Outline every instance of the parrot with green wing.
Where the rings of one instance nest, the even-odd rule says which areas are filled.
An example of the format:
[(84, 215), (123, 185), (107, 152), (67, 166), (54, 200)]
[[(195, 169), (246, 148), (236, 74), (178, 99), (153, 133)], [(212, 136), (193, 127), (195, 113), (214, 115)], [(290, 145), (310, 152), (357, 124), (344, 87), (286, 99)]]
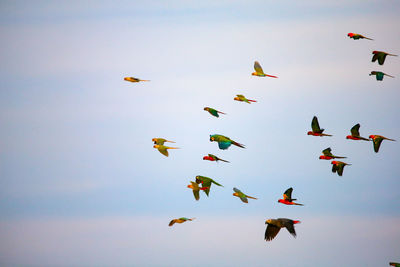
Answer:
[(180, 149), (177, 147), (169, 147), (162, 145), (155, 145), (152, 147), (158, 149), (158, 151), (162, 154), (167, 157), (169, 156), (168, 149)]
[(354, 33), (348, 33), (348, 36), (353, 39), (356, 40), (360, 39), (364, 39), (373, 40), (373, 39), (366, 37), (360, 34)]
[(248, 203), (248, 199), (246, 198), (256, 199), (257, 199), (257, 198), (249, 196), (245, 194), (238, 189), (237, 188), (233, 188), (233, 191), (236, 193), (232, 193), (234, 194), (232, 195), (240, 198), (242, 202), (247, 203)]
[(396, 267), (400, 267), (400, 263), (392, 262), (390, 262), (389, 265), (392, 266)]
[(307, 133), (307, 135), (320, 136), (320, 137), (325, 136), (331, 136), (333, 135), (325, 134), (323, 133), (324, 129), (321, 129), (319, 125), (318, 120), (316, 116), (314, 116), (312, 120), (311, 126), (312, 130)]
[(165, 141), (166, 142), (176, 143), (174, 141), (170, 141), (163, 138), (154, 138), (151, 140), (155, 143), (153, 144), (160, 145), (164, 145)]
[(385, 75), (389, 77), (394, 78), (394, 76), (389, 75), (379, 71), (370, 71), (372, 72), (368, 75), (371, 76), (375, 75), (376, 76), (376, 80), (378, 81), (382, 81), (384, 76), (385, 76)]
[(251, 104), (250, 102), (257, 102), (256, 100), (252, 100), (248, 99), (243, 95), (237, 95), (234, 99), (234, 100), (242, 102), (245, 102)]
[(360, 125), (359, 123), (355, 125), (351, 128), (350, 132), (351, 130), (351, 135), (346, 136), (346, 139), (357, 140), (361, 140), (370, 141), (369, 139), (362, 137), (361, 138), (359, 131)]
[(377, 135), (370, 135), (369, 137), (373, 142), (374, 151), (377, 153), (378, 153), (380, 146), (383, 140), (396, 141), (396, 140), (384, 137), (385, 136)]
[(151, 81), (149, 80), (142, 80), (138, 78), (132, 77), (125, 77), (124, 80), (127, 81), (135, 83), (145, 81)]
[(378, 60), (379, 65), (383, 65), (385, 61), (387, 55), (392, 56), (399, 56), (397, 55), (391, 54), (381, 51), (374, 51), (373, 50), (372, 55), (373, 53), (372, 62), (376, 62), (374, 61)]
[(265, 224), (268, 224), (266, 229), (264, 238), (266, 241), (270, 241), (274, 239), (279, 232), (281, 228), (286, 228), (290, 234), (294, 237), (296, 237), (296, 233), (295, 231), (294, 224), (297, 224), (301, 222), (297, 220), (293, 220), (285, 218), (279, 218), (277, 219), (269, 219), (265, 221)]
[(208, 111), (211, 115), (215, 117), (219, 117), (219, 113), (222, 114), (226, 115), (226, 113), (224, 113), (215, 109), (208, 107), (204, 107), (204, 110)]
[(229, 163), (230, 162), (223, 159), (219, 158), (216, 156), (212, 154), (208, 154), (208, 156), (204, 156), (203, 159), (203, 160), (216, 161), (216, 162), (221, 161)]
[(201, 190), (205, 191), (204, 190), (208, 189), (208, 187), (199, 187), (198, 184), (192, 181), (189, 181), (192, 183), (189, 185), (187, 185), (187, 187), (192, 189), (193, 193), (194, 196), (197, 201), (200, 199), (200, 193), (199, 195), (200, 190)]
[(195, 219), (196, 218), (190, 218), (182, 217), (180, 218), (171, 220), (169, 224), (169, 226), (173, 226), (176, 223), (180, 223), (180, 224), (185, 222), (187, 221), (191, 221)]
[(337, 156), (333, 155), (331, 152), (331, 148), (329, 147), (327, 148), (322, 151), (323, 155), (320, 156), (319, 159), (330, 160), (336, 158), (345, 158), (347, 157)]
[(336, 173), (340, 176), (342, 176), (344, 167), (347, 165), (352, 165), (344, 162), (338, 161), (333, 161), (331, 162), (332, 166), (332, 172), (334, 173), (338, 172)]
[(228, 137), (222, 135), (214, 134), (215, 135), (210, 135), (210, 141), (213, 142), (213, 141), (218, 142), (218, 145), (220, 149), (225, 150), (229, 148), (232, 144), (239, 147), (244, 148), (245, 148), (244, 145), (243, 145), (232, 140)]
[(279, 199), (278, 202), (287, 205), (297, 205), (304, 206), (303, 204), (292, 202), (298, 199), (292, 199), (291, 195), (292, 195), (293, 188), (290, 188), (286, 190), (283, 195), (283, 199)]
[(208, 177), (198, 175), (197, 177), (196, 175), (196, 183), (199, 184), (201, 183), (203, 187), (207, 187), (204, 191), (208, 197), (209, 193), (212, 183), (213, 183), (219, 186), (223, 186), (212, 179)]
[(277, 76), (269, 75), (264, 73), (262, 68), (259, 62), (255, 60), (254, 65), (255, 72), (252, 73), (253, 76), (263, 77), (267, 77), (278, 78)]

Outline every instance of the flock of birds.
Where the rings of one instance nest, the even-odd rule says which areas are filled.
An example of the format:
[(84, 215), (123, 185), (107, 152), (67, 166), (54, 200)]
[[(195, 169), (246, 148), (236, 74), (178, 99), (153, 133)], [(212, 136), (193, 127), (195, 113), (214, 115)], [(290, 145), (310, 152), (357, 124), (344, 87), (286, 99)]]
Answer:
[[(265, 222), (267, 225), (264, 238), (267, 241), (273, 240), (279, 232), (281, 228), (286, 228), (293, 237), (297, 237), (294, 225), (301, 221), (284, 218), (278, 218), (276, 219), (267, 219)], [(192, 189), (195, 200), (200, 200), (200, 191), (203, 191), (208, 197), (212, 184), (223, 186), (209, 177), (201, 176), (196, 176), (195, 181), (191, 181), (187, 187)], [(346, 139), (355, 140), (372, 141), (374, 151), (378, 153), (383, 140), (396, 141), (378, 134), (369, 135), (369, 138), (362, 137), (359, 132), (360, 124), (357, 123), (350, 129), (351, 135), (346, 136)], [(331, 160), (332, 168), (332, 172), (342, 176), (344, 167), (350, 164), (334, 159), (342, 159), (347, 157), (332, 155), (330, 146), (322, 151), (323, 155), (318, 158), (324, 160)], [(245, 146), (223, 135), (218, 134), (210, 135), (210, 142), (217, 142), (219, 149), (226, 150), (232, 145), (245, 149)], [(165, 142), (176, 143), (172, 141), (162, 138), (153, 138), (154, 146), (152, 146), (165, 156), (169, 156), (168, 149), (180, 149), (177, 147), (165, 146)], [(324, 129), (319, 126), (318, 118), (314, 116), (311, 123), (311, 130), (306, 134), (309, 135), (323, 137), (332, 135), (324, 133)], [(294, 205), (303, 206), (303, 204), (295, 203), (292, 194), (293, 188), (289, 188), (283, 194), (283, 199), (279, 199), (278, 202), (287, 205)], [(378, 61), (378, 65), (383, 65), (387, 56), (398, 56), (381, 51), (373, 51), (372, 62)], [(243, 203), (248, 203), (248, 199), (258, 199), (242, 192), (234, 186), (233, 191), (233, 195), (239, 198)], [(252, 73), (253, 76), (264, 77), (279, 78), (276, 76), (265, 74), (259, 62), (255, 61), (254, 66), (255, 72)], [(393, 76), (384, 73), (380, 71), (371, 71), (370, 76), (375, 75), (377, 81), (382, 81), (385, 75), (394, 78)], [(191, 218), (181, 217), (170, 221), (169, 226), (176, 224), (194, 220), (196, 218)], [(203, 160), (213, 161), (217, 162), (220, 161), (229, 163), (229, 161), (220, 158), (212, 154), (203, 157)], [(227, 114), (210, 107), (204, 107), (204, 110), (208, 112), (213, 116), (218, 118), (220, 114)], [(236, 95), (234, 100), (250, 104), (258, 101), (249, 99), (242, 95)], [(363, 39), (374, 40), (360, 34), (352, 33), (348, 33), (349, 37), (355, 40)], [(150, 81), (148, 80), (143, 80), (133, 77), (125, 77), (124, 80), (132, 82)], [(400, 267), (399, 263), (390, 262), (390, 266), (396, 266)]]

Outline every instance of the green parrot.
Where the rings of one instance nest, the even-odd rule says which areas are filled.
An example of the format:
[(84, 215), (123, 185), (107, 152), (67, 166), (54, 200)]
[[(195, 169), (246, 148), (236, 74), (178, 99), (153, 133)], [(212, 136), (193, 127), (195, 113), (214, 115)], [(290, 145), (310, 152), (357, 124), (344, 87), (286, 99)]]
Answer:
[(169, 147), (162, 145), (154, 145), (153, 148), (157, 148), (159, 152), (167, 157), (169, 156), (168, 150), (166, 149), (180, 149), (177, 147)]
[(165, 141), (166, 142), (176, 143), (174, 141), (170, 141), (162, 138), (154, 138), (151, 140), (155, 143), (153, 144), (160, 145), (164, 145)]
[(347, 157), (336, 156), (331, 153), (331, 148), (329, 148), (331, 147), (327, 148), (322, 151), (323, 155), (320, 156), (319, 159), (323, 159), (328, 160), (336, 158), (345, 158)]
[(340, 176), (342, 176), (344, 167), (347, 165), (351, 165), (352, 164), (348, 164), (340, 161), (333, 161), (330, 163), (334, 166), (332, 166), (332, 171), (333, 173), (338, 172), (336, 173)]
[(218, 112), (219, 113), (226, 115), (226, 113), (224, 113), (215, 109), (209, 107), (205, 107), (204, 110), (208, 111), (210, 114), (216, 117), (220, 117), (219, 116)]
[(210, 135), (210, 139), (211, 143), (213, 141), (219, 142), (218, 143), (219, 148), (223, 150), (227, 149), (233, 144), (239, 147), (244, 148), (245, 148), (244, 145), (243, 145), (232, 140), (228, 137), (222, 135), (214, 134), (215, 135)]
[(212, 184), (213, 183), (219, 186), (223, 186), (212, 179), (208, 177), (198, 175), (197, 177), (196, 175), (196, 183), (199, 184), (201, 183), (203, 186), (204, 187), (208, 187), (203, 191), (205, 192), (207, 196), (209, 196), (209, 192)]
[(216, 161), (216, 162), (221, 161), (229, 163), (229, 161), (224, 160), (212, 154), (208, 154), (208, 156), (204, 156), (203, 159), (203, 160)]
[(269, 75), (264, 73), (262, 68), (259, 62), (255, 60), (254, 65), (255, 72), (252, 73), (253, 76), (266, 77), (278, 78), (277, 76)]
[(193, 189), (192, 190), (193, 192), (193, 194), (196, 200), (199, 200), (200, 198), (200, 193), (199, 195), (200, 190), (205, 190), (209, 187), (199, 187), (198, 184), (192, 181), (189, 181), (192, 183), (186, 187)]
[(248, 99), (245, 97), (243, 96), (245, 95), (237, 95), (234, 99), (234, 100), (248, 103), (250, 104), (250, 102), (256, 102), (258, 101)]
[(257, 198), (249, 196), (243, 193), (238, 189), (237, 188), (233, 188), (233, 191), (236, 193), (232, 193), (234, 194), (232, 195), (240, 198), (242, 202), (247, 203), (248, 203), (248, 199), (246, 198), (256, 199), (257, 199)]
[(374, 150), (377, 154), (378, 153), (380, 146), (383, 140), (395, 141), (397, 140), (387, 138), (383, 136), (379, 135), (370, 135), (369, 137), (373, 142)]
[(371, 74), (370, 72), (369, 76), (376, 75), (376, 80), (378, 81), (382, 81), (384, 76), (385, 76), (385, 75), (389, 77), (394, 78), (394, 76), (389, 75), (379, 71), (371, 71)]
[(388, 55), (392, 56), (396, 56), (398, 55), (391, 54), (381, 51), (373, 51), (372, 53), (373, 55), (372, 62), (376, 62), (374, 61), (378, 60), (379, 65), (383, 65), (385, 61), (386, 56)]
[(269, 219), (265, 221), (265, 224), (269, 224), (268, 225), (265, 232), (265, 238), (263, 238), (267, 241), (270, 241), (274, 239), (279, 232), (281, 228), (286, 228), (293, 237), (296, 237), (296, 233), (295, 231), (294, 224), (300, 223), (301, 222), (297, 220), (293, 220), (285, 218), (279, 218), (277, 219)]
[(366, 37), (360, 34), (352, 33), (348, 33), (348, 35), (349, 37), (355, 39), (353, 40), (364, 39), (373, 40), (373, 39)]
[(169, 224), (169, 226), (171, 226), (175, 224), (176, 223), (182, 223), (187, 221), (191, 221), (195, 219), (196, 218), (190, 218), (182, 217), (180, 218), (171, 220)]
[(360, 125), (359, 123), (355, 125), (351, 128), (350, 132), (351, 130), (351, 135), (346, 136), (346, 139), (359, 140), (371, 141), (369, 139), (362, 137), (361, 138), (359, 131)]
[(389, 265), (392, 266), (396, 267), (400, 267), (400, 263), (392, 262), (390, 262)]
[(127, 81), (135, 83), (143, 81), (151, 81), (149, 80), (143, 80), (133, 77), (125, 77), (124, 80)]

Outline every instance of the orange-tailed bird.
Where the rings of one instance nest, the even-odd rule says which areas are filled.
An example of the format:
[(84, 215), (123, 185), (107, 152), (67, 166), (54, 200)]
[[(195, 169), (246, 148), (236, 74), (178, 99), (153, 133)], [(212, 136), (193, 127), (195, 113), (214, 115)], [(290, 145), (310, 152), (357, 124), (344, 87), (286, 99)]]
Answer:
[(387, 55), (394, 56), (399, 56), (397, 55), (391, 54), (381, 51), (374, 51), (373, 50), (372, 55), (373, 53), (372, 62), (376, 62), (374, 61), (378, 60), (379, 65), (383, 65), (385, 61), (385, 59)]
[(350, 132), (351, 130), (351, 135), (346, 136), (346, 139), (357, 140), (361, 140), (370, 141), (369, 139), (362, 137), (361, 138), (359, 131), (360, 125), (359, 123), (355, 125), (351, 128)]
[(321, 129), (319, 125), (318, 120), (316, 116), (314, 116), (312, 120), (311, 125), (312, 131), (310, 131), (306, 134), (308, 135), (319, 136), (331, 136), (333, 135), (325, 134), (323, 133), (324, 129)]
[(339, 161), (333, 161), (330, 163), (334, 166), (332, 166), (332, 171), (333, 173), (338, 172), (336, 173), (340, 176), (342, 176), (344, 167), (347, 165), (352, 165), (350, 164)]
[(336, 158), (345, 158), (347, 157), (337, 156), (333, 155), (331, 152), (331, 148), (329, 147), (327, 148), (322, 151), (323, 155), (320, 156), (319, 159), (330, 160)]
[(135, 83), (145, 81), (151, 81), (149, 80), (142, 80), (138, 78), (132, 77), (124, 77), (124, 80), (127, 81)]
[(180, 218), (171, 220), (169, 224), (169, 226), (171, 226), (175, 224), (176, 223), (182, 223), (187, 221), (191, 221), (195, 219), (196, 218), (190, 218), (182, 217)]
[(283, 199), (279, 199), (278, 202), (287, 205), (298, 205), (303, 206), (303, 204), (292, 202), (298, 199), (292, 199), (291, 197), (293, 189), (294, 188), (290, 188), (286, 190), (283, 195)]
[(262, 68), (258, 61), (255, 61), (254, 66), (255, 72), (252, 73), (253, 76), (263, 77), (267, 77), (278, 78), (277, 76), (269, 75), (264, 73)]
[(360, 34), (354, 33), (348, 33), (348, 35), (346, 35), (355, 40), (361, 39), (364, 39), (373, 40), (373, 39), (366, 37)]
[(269, 219), (265, 221), (265, 224), (269, 224), (268, 225), (265, 232), (265, 239), (266, 241), (270, 241), (274, 239), (279, 232), (281, 228), (286, 228), (293, 237), (296, 237), (296, 233), (295, 231), (294, 224), (300, 223), (301, 222), (297, 220), (293, 220), (285, 218), (280, 218), (276, 219)]
[(238, 189), (237, 188), (233, 188), (233, 191), (236, 193), (232, 193), (234, 194), (232, 195), (240, 198), (242, 202), (247, 203), (248, 203), (248, 199), (246, 198), (256, 199), (258, 198), (252, 197), (250, 196), (245, 194)]
[(243, 95), (237, 95), (234, 99), (234, 100), (242, 102), (245, 102), (250, 104), (250, 102), (257, 102), (256, 100), (252, 100), (248, 99)]
[(374, 151), (377, 153), (378, 153), (380, 146), (383, 140), (395, 141), (397, 140), (387, 138), (383, 136), (379, 135), (370, 135), (369, 137), (373, 142)]

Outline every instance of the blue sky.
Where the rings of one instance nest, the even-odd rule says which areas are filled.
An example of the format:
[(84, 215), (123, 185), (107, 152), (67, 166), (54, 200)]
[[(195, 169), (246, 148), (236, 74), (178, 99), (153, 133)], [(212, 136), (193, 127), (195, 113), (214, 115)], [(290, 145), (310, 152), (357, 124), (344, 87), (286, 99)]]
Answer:
[[(352, 126), (359, 122), (361, 135), (379, 134), (399, 140), (399, 57), (388, 57), (383, 67), (371, 62), (372, 50), (381, 50), (399, 55), (400, 35), (397, 31), (400, 7), (395, 1), (310, 1), (292, 2), (238, 1), (169, 2), (157, 1), (33, 3), (21, 1), (9, 1), (0, 3), (0, 33), (3, 38), (0, 53), (0, 195), (0, 262), (4, 265), (95, 265), (199, 266), (200, 255), (207, 255), (207, 263), (216, 266), (232, 266), (246, 263), (255, 266), (381, 266), (400, 259), (398, 251), (400, 236), (398, 228), (400, 207), (398, 142), (384, 141), (378, 154), (374, 153), (371, 143), (346, 140)], [(295, 227), (299, 236), (294, 240), (285, 230), (270, 244), (263, 240), (266, 219), (279, 217), (298, 219), (303, 222)], [(209, 199), (204, 194), (198, 203), (186, 186), (197, 174), (211, 177), (225, 186), (212, 188)], [(331, 173), (331, 162), (318, 159), (321, 151), (330, 146), (334, 154), (347, 156), (343, 178)], [(153, 137), (164, 137), (175, 141), (180, 150), (171, 151), (168, 159), (152, 148)], [(209, 140), (209, 134), (223, 134), (245, 145), (246, 149), (232, 147), (224, 152)], [(277, 201), (288, 187), (294, 187), (294, 194), (305, 207), (278, 206)], [(321, 127), (334, 137), (319, 138), (306, 135), (314, 115), (318, 116)], [(254, 60), (260, 61), (265, 72), (280, 77), (275, 79), (251, 77)], [(246, 205), (232, 196), (234, 186), (258, 199)], [(379, 82), (367, 75), (374, 69), (396, 76)], [(168, 228), (170, 218), (196, 217), (195, 221)], [(228, 164), (202, 161), (208, 152), (232, 162)], [(217, 119), (202, 110), (206, 105), (228, 113)], [(259, 102), (250, 105), (232, 100), (239, 93)], [(374, 39), (354, 41), (347, 37), (348, 32), (361, 33)], [(135, 84), (123, 81), (124, 76), (135, 76), (152, 82)]]

